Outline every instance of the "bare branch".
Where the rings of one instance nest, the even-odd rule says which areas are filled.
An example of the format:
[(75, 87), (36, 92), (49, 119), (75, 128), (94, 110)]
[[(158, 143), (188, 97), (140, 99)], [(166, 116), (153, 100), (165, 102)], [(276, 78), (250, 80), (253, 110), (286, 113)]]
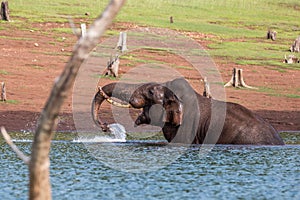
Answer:
[(6, 142), (12, 149), (23, 162), (27, 165), (28, 165), (30, 161), (30, 157), (26, 156), (23, 152), (19, 150), (17, 146), (15, 145), (11, 139), (10, 135), (9, 135), (4, 127), (1, 127), (1, 132)]
[(101, 16), (100, 15), (90, 27), (85, 36), (80, 38), (74, 48), (73, 53), (60, 76), (55, 82), (50, 95), (44, 109), (43, 108), (36, 131), (32, 148), (31, 158), (29, 166), (30, 176), (30, 199), (51, 199), (51, 189), (49, 177), (49, 168), (50, 164), (49, 155), (51, 139), (53, 135), (54, 125), (60, 109), (69, 91), (73, 85), (75, 78), (80, 67), (84, 60), (88, 57), (91, 50), (96, 47), (100, 37), (111, 23), (113, 19), (125, 2), (125, 0), (111, 0), (109, 4)]

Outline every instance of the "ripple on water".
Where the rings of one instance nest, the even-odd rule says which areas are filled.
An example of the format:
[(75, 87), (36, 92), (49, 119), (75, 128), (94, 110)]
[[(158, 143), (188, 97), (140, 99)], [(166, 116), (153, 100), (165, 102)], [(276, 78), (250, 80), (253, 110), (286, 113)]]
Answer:
[[(215, 146), (213, 150), (204, 155), (199, 155), (199, 147), (195, 146), (191, 148), (179, 146), (172, 146), (162, 143), (152, 143), (140, 142), (106, 143), (95, 145), (95, 152), (98, 147), (99, 155), (103, 160), (96, 158), (84, 144), (72, 142), (52, 142), (51, 157), (51, 178), (53, 199), (76, 199), (80, 198), (89, 199), (185, 199), (193, 198), (198, 199), (299, 199), (300, 183), (300, 145), (274, 146), (231, 146), (221, 145)], [(2, 199), (27, 199), (28, 172), (27, 168), (14, 154), (6, 144), (1, 143), (0, 195)], [(25, 152), (30, 153), (31, 143), (25, 142), (17, 142), (18, 146)], [(138, 169), (142, 167), (153, 169), (142, 171), (128, 171), (134, 168)], [(111, 167), (118, 164), (119, 168)], [(105, 162), (110, 159), (110, 164)], [(159, 167), (155, 168), (156, 163)]]

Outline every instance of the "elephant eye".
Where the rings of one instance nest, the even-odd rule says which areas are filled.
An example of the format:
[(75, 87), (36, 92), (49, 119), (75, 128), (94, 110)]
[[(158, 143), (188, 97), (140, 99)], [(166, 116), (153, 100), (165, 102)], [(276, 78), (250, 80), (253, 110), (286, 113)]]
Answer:
[(149, 90), (149, 93), (152, 97), (154, 93), (153, 94), (153, 90)]

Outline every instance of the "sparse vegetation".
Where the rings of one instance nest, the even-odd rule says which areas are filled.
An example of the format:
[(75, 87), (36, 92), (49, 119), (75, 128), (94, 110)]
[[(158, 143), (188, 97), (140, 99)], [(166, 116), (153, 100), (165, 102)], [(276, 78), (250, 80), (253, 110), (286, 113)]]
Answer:
[(8, 103), (9, 104), (17, 104), (20, 102), (17, 100), (9, 99), (5, 101), (0, 101), (0, 103), (4, 104)]
[(284, 138), (286, 144), (295, 145), (300, 144), (300, 132), (281, 132), (280, 135), (283, 139)]
[(0, 70), (0, 75), (8, 75), (10, 73), (5, 70)]
[(276, 90), (272, 88), (266, 87), (261, 87), (257, 90), (260, 92), (262, 92), (268, 94), (270, 96), (281, 97), (294, 98), (298, 99), (296, 98), (300, 98), (300, 95), (296, 94), (282, 94), (281, 91)]
[[(250, 1), (229, 0), (225, 1), (191, 0), (184, 1), (172, 0), (158, 0), (154, 1), (146, 0), (136, 1), (132, 0), (128, 0), (124, 8), (115, 21), (129, 22), (141, 25), (168, 28), (185, 31), (193, 31), (213, 35), (213, 37), (204, 39), (210, 42), (208, 51), (212, 56), (226, 59), (230, 62), (242, 65), (250, 65), (273, 66), (275, 70), (287, 69), (300, 70), (299, 64), (291, 65), (285, 65), (282, 61), (291, 44), (299, 34), (300, 24), (298, 19), (300, 3), (296, 0), (274, 1), (269, 0), (265, 1)], [(99, 0), (93, 1), (89, 0), (84, 2), (77, 0), (73, 1), (67, 0), (68, 1), (55, 0), (50, 2), (44, 1), (38, 2), (31, 0), (25, 2), (21, 0), (17, 0), (10, 3), (11, 17), (14, 21), (10, 26), (22, 26), (18, 28), (26, 29), (32, 23), (56, 22), (61, 23), (68, 23), (69, 16), (82, 22), (89, 23), (98, 15), (99, 10), (102, 10), (107, 2)], [(266, 40), (266, 32), (269, 28), (277, 31), (277, 41)], [(71, 29), (66, 27), (55, 28), (51, 31), (56, 31), (62, 33), (71, 33)], [(170, 24), (169, 19), (171, 14), (174, 19), (174, 23)], [(106, 33), (109, 35), (118, 33), (113, 31)], [(165, 8), (161, 9), (157, 13), (157, 8)], [(89, 15), (84, 15), (87, 11)], [(24, 24), (24, 18), (27, 18)]]
[(97, 78), (101, 78), (102, 80), (102, 78), (112, 80), (117, 80), (118, 78), (117, 77), (109, 76), (100, 75), (96, 75)]
[[(241, 65), (267, 67), (282, 73), (300, 69), (300, 63), (289, 64), (282, 63), (285, 55), (289, 55), (289, 47), (300, 33), (300, 23), (298, 19), (300, 3), (298, 0), (275, 0), (257, 1), (247, 0), (243, 1), (237, 0), (188, 0), (184, 1), (174, 0), (129, 0), (114, 22), (127, 22), (115, 25), (122, 30), (128, 28), (126, 23), (147, 26), (168, 28), (182, 32), (195, 32), (206, 35), (199, 39), (206, 45), (208, 53), (223, 65), (227, 63)], [(64, 42), (64, 46), (59, 47), (57, 53), (43, 50), (42, 54), (55, 57), (59, 55), (70, 55), (70, 51), (60, 51), (62, 47), (73, 45), (68, 37), (72, 32), (68, 24), (69, 17), (73, 18), (77, 28), (82, 23), (87, 23), (87, 27), (104, 7), (108, 1), (98, 0), (88, 0), (83, 2), (78, 0), (54, 0), (50, 2), (41, 0), (37, 1), (30, 0), (26, 1), (16, 0), (10, 2), (10, 10), (11, 22), (1, 22), (1, 30), (13, 30), (13, 28), (28, 32), (24, 37), (6, 34), (0, 37), (8, 40), (33, 41), (35, 33), (43, 34), (49, 37), (54, 37), (54, 40), (49, 41), (50, 45), (57, 46)], [(258, 92), (280, 97), (299, 99), (300, 91), (296, 86), (285, 91), (269, 84), (267, 88), (258, 86)], [(140, 63), (171, 64), (159, 61), (154, 57), (148, 56), (132, 56), (128, 53), (120, 57), (127, 61), (126, 66), (130, 67)], [(268, 29), (277, 30), (277, 37), (275, 41), (267, 40), (266, 33)], [(157, 55), (171, 53), (164, 49), (144, 48), (149, 52), (153, 51)], [(119, 30), (112, 28), (106, 32), (106, 36), (115, 36), (119, 35)], [(28, 66), (38, 69), (43, 69), (43, 65), (37, 64), (28, 64)], [(170, 65), (175, 68), (189, 70), (189, 66), (180, 65), (180, 66)], [(14, 73), (6, 70), (0, 70), (0, 75), (6, 75)], [(40, 49), (32, 48), (31, 53), (41, 54)], [(100, 52), (94, 51), (92, 56), (102, 56)], [(174, 24), (169, 22), (169, 16), (173, 16)], [(49, 28), (40, 28), (40, 25), (45, 26), (49, 23)], [(52, 28), (51, 22), (60, 24)], [(228, 71), (233, 67), (228, 65)], [(299, 57), (300, 53), (293, 53)], [(64, 62), (64, 58), (57, 58)], [(259, 73), (258, 67), (254, 69)], [(86, 11), (90, 15), (85, 15)]]
[(134, 55), (130, 54), (129, 55), (125, 55), (121, 56), (121, 59), (126, 60), (130, 60), (131, 64), (140, 63), (152, 63), (163, 64), (163, 62), (159, 62), (159, 61), (153, 59), (153, 61), (151, 58), (147, 59), (142, 59)]
[(285, 97), (292, 98), (300, 98), (300, 95), (294, 94), (288, 94), (284, 96), (287, 96)]

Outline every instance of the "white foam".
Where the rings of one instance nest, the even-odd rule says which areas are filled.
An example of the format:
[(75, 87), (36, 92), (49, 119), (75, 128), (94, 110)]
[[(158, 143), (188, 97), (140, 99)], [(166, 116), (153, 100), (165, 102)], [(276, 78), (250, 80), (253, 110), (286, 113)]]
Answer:
[(111, 132), (111, 134), (106, 136), (94, 136), (94, 138), (89, 138), (81, 137), (77, 139), (74, 139), (73, 142), (93, 143), (102, 142), (126, 142), (126, 132), (125, 128), (121, 124), (115, 123), (113, 124), (109, 124), (108, 126)]
[(27, 139), (12, 139), (12, 142), (17, 142), (24, 143), (28, 143), (33, 142), (33, 140)]
[(108, 136), (96, 136), (93, 138), (87, 138), (81, 137), (73, 140), (72, 142), (79, 143), (95, 143), (112, 142), (126, 142), (126, 139), (113, 138)]
[(111, 132), (111, 134), (113, 134), (116, 139), (119, 139), (126, 140), (126, 132), (125, 127), (120, 124), (116, 123), (112, 124), (109, 124), (108, 126)]

